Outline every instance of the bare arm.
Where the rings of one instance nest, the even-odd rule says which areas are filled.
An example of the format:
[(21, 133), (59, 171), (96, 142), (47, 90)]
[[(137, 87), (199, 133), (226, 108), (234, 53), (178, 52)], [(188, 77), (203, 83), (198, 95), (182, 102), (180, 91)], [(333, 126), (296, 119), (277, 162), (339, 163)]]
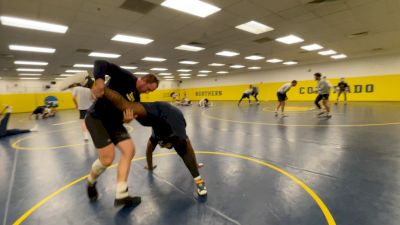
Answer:
[(105, 88), (104, 91), (104, 97), (106, 98), (114, 104), (119, 110), (124, 111), (128, 109), (129, 109), (133, 110), (133, 114), (134, 114), (140, 117), (145, 116), (146, 116), (146, 112), (144, 108), (140, 103), (134, 102), (130, 102), (125, 99), (122, 95), (115, 91), (108, 88)]
[(152, 155), (154, 150), (156, 146), (153, 146), (153, 145), (150, 140), (148, 140), (146, 154), (147, 166), (145, 166), (145, 170), (146, 169), (150, 171), (154, 170), (157, 166), (155, 165), (153, 165), (153, 159)]

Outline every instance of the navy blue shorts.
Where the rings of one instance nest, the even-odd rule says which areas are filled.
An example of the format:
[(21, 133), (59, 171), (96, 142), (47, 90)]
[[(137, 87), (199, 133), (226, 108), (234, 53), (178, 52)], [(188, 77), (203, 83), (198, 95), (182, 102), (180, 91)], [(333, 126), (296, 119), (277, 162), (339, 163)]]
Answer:
[(281, 102), (286, 101), (287, 100), (287, 96), (286, 93), (283, 93), (277, 92), (278, 101)]

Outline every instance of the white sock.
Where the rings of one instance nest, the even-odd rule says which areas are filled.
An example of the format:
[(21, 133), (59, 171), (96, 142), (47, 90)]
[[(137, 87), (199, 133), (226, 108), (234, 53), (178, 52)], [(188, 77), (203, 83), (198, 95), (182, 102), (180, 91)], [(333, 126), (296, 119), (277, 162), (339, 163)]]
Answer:
[(128, 187), (126, 182), (119, 182), (117, 183), (116, 192), (116, 199), (120, 199), (123, 198), (128, 197)]
[(88, 176), (88, 183), (92, 185), (95, 183), (96, 179), (93, 177), (92, 176), (90, 173)]

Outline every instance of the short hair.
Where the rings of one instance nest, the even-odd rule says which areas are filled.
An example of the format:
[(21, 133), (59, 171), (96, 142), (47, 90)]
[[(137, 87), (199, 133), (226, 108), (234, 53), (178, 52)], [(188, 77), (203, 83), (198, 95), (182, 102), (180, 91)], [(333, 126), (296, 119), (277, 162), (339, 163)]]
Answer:
[(322, 73), (317, 72), (319, 73), (315, 73), (314, 76), (319, 77), (323, 76), (320, 74)]
[(290, 83), (297, 83), (297, 80), (294, 80)]
[(157, 84), (157, 88), (158, 86), (160, 81), (159, 80), (154, 74), (149, 74), (145, 75), (141, 77), (140, 78), (147, 83), (152, 84), (150, 83), (155, 83)]

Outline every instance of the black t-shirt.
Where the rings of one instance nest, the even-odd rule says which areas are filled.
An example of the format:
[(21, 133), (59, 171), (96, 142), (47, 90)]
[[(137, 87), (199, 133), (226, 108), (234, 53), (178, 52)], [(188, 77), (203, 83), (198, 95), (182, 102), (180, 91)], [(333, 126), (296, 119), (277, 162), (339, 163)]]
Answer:
[(341, 91), (344, 91), (349, 87), (347, 83), (343, 81), (342, 81), (338, 83), (338, 86)]
[[(105, 79), (105, 75), (109, 75), (110, 79), (106, 85), (109, 88), (116, 91), (120, 94), (127, 100), (131, 102), (140, 102), (140, 94), (137, 89), (136, 86), (137, 77), (128, 71), (123, 69), (116, 65), (103, 60), (96, 60), (94, 66), (94, 75), (95, 79)], [(117, 123), (123, 123), (123, 113), (114, 106), (110, 101), (105, 98), (99, 98), (92, 106), (88, 111), (95, 117), (103, 119)]]

